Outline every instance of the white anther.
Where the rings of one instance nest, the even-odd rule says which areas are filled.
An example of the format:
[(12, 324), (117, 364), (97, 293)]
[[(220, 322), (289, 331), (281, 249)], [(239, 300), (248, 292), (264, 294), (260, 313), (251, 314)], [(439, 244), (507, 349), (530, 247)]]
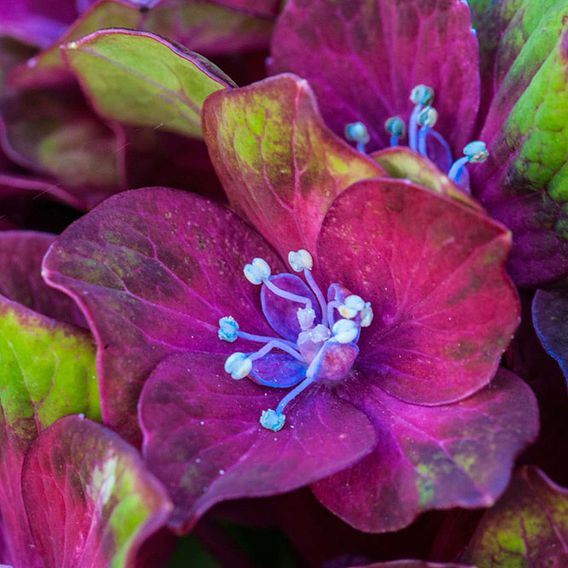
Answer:
[(360, 313), (361, 320), (360, 323), (361, 327), (369, 327), (373, 320), (374, 316), (371, 304), (370, 302), (366, 302), (363, 308)]
[(350, 295), (345, 299), (343, 304), (338, 308), (338, 311), (342, 317), (348, 319), (352, 319), (364, 308), (365, 304), (364, 300), (360, 296), (356, 295)]
[(334, 324), (332, 329), (335, 340), (339, 343), (349, 343), (355, 340), (358, 334), (358, 327), (356, 323), (351, 320), (345, 319), (341, 319)]
[(299, 308), (297, 311), (297, 316), (300, 327), (302, 331), (309, 330), (313, 325), (315, 318), (315, 311), (311, 308)]
[(263, 280), (270, 277), (271, 273), (270, 267), (267, 262), (263, 259), (259, 258), (254, 258), (250, 264), (246, 264), (243, 271), (245, 276), (249, 282), (256, 285), (261, 284)]
[(226, 359), (224, 367), (225, 372), (229, 373), (233, 379), (240, 380), (246, 377), (252, 370), (252, 362), (245, 353), (237, 352), (231, 355)]
[(328, 327), (321, 324), (317, 324), (311, 332), (311, 340), (316, 343), (325, 341), (331, 337), (331, 333)]
[(301, 272), (305, 269), (311, 270), (313, 267), (313, 259), (311, 255), (306, 249), (301, 249), (297, 251), (290, 251), (288, 255), (288, 261), (293, 270), (297, 272)]

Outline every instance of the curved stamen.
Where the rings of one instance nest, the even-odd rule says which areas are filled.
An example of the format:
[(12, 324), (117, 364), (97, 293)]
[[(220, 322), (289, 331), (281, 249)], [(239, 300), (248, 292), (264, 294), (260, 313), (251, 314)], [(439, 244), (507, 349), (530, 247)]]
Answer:
[(285, 423), (286, 416), (283, 412), (286, 406), (299, 395), (314, 382), (314, 378), (306, 378), (282, 399), (275, 410), (270, 409), (262, 412), (260, 419), (260, 422), (263, 427), (274, 432), (277, 432), (282, 429)]
[(436, 123), (438, 118), (438, 113), (433, 107), (427, 106), (420, 112), (417, 120), (421, 128), (418, 138), (418, 150), (421, 155), (428, 157), (427, 146), (427, 136)]
[(258, 343), (268, 343), (276, 340), (281, 342), (287, 345), (288, 347), (293, 348), (296, 346), (293, 342), (283, 339), (276, 339), (272, 337), (252, 334), (246, 332), (238, 331), (237, 336), (242, 339)]
[(423, 105), (416, 105), (411, 115), (409, 125), (409, 145), (412, 150), (417, 151), (417, 144), (418, 122), (418, 117), (423, 109)]
[(303, 357), (299, 352), (287, 345), (282, 341), (277, 339), (273, 339), (259, 350), (256, 352), (249, 355), (248, 357), (251, 362), (262, 358), (266, 355), (271, 351), (276, 348), (286, 352), (298, 360), (303, 362)]
[(418, 118), (425, 106), (431, 105), (434, 98), (434, 91), (432, 88), (425, 85), (419, 85), (414, 87), (409, 98), (415, 105), (414, 109), (411, 116), (409, 126), (409, 145), (412, 150), (417, 151)]
[(310, 287), (314, 293), (320, 305), (322, 312), (322, 324), (327, 327), (328, 324), (327, 307), (327, 303), (321, 290), (315, 281), (312, 275), (310, 270), (306, 268), (304, 271), (304, 275)]
[(339, 308), (342, 304), (338, 301), (333, 301), (328, 304), (327, 308), (327, 312), (328, 322), (329, 327), (333, 327), (334, 323), (335, 323), (334, 310)]
[(449, 171), (448, 176), (452, 181), (456, 181), (461, 176), (463, 168), (469, 163), (484, 163), (490, 155), (484, 142), (480, 141), (476, 141), (465, 146), (463, 151), (464, 156), (454, 162)]
[(303, 304), (308, 308), (311, 308), (312, 304), (311, 300), (309, 299), (281, 289), (274, 284), (267, 278), (263, 280), (263, 282), (271, 292), (280, 297), (287, 300)]

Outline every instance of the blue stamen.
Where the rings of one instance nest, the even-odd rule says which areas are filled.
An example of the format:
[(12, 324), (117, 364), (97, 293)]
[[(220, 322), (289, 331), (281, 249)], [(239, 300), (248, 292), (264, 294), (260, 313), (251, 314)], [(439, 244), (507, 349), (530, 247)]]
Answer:
[(304, 275), (310, 287), (314, 293), (320, 305), (322, 313), (323, 325), (327, 326), (328, 322), (327, 321), (328, 318), (327, 313), (327, 303), (321, 290), (315, 281), (309, 269), (304, 269)]
[(266, 355), (272, 350), (277, 348), (289, 354), (298, 360), (303, 362), (303, 358), (301, 354), (297, 351), (289, 346), (283, 341), (277, 339), (273, 339), (259, 350), (247, 357), (252, 361), (256, 361), (254, 360), (260, 359)]
[(409, 145), (412, 150), (417, 151), (417, 143), (418, 121), (418, 117), (423, 108), (422, 105), (417, 105), (414, 109), (411, 116), (409, 126)]
[[(267, 343), (274, 340), (275, 338), (268, 336), (264, 336), (247, 333), (248, 332), (239, 331), (237, 335), (241, 339), (259, 343)], [(296, 345), (290, 341), (283, 339), (278, 339), (287, 345), (293, 349)]]
[(448, 176), (452, 181), (456, 181), (461, 176), (463, 168), (469, 163), (482, 163), (486, 161), (489, 155), (487, 148), (484, 142), (480, 141), (475, 141), (465, 146), (463, 152), (465, 156), (454, 162), (449, 171)]
[(367, 129), (364, 123), (357, 121), (359, 122), (350, 123), (345, 126), (345, 136), (347, 140), (356, 143), (357, 150), (361, 153), (366, 154), (365, 148), (369, 141), (370, 141), (370, 137)]
[(307, 307), (310, 308), (312, 304), (310, 299), (286, 291), (279, 288), (275, 285), (268, 279), (264, 279), (263, 282), (269, 290), (279, 297), (295, 302), (303, 304)]
[(418, 138), (418, 150), (420, 154), (426, 157), (428, 156), (427, 147), (427, 136), (437, 121), (438, 115), (437, 111), (432, 106), (425, 106), (418, 115), (417, 121), (421, 128)]
[(385, 123), (385, 128), (387, 133), (391, 135), (390, 142), (391, 147), (397, 146), (400, 138), (404, 136), (406, 131), (405, 124), (401, 117), (396, 116), (388, 119)]
[[(263, 411), (260, 420), (261, 426), (276, 433), (284, 427), (286, 419), (284, 408), (314, 382), (321, 382), (327, 384), (337, 383), (347, 376), (359, 352), (357, 345), (362, 327), (370, 325), (372, 318), (371, 304), (338, 284), (331, 284), (327, 293), (328, 299), (340, 295), (341, 300), (328, 301), (312, 275), (313, 260), (308, 251), (302, 249), (289, 254), (289, 263), (294, 271), (303, 273), (308, 286), (316, 297), (321, 308), (322, 320), (318, 323), (311, 299), (278, 287), (271, 279), (270, 267), (263, 259), (257, 258), (245, 266), (244, 273), (247, 279), (255, 285), (264, 284), (263, 294), (268, 290), (278, 297), (278, 301), (272, 296), (263, 296), (262, 305), (270, 325), (283, 334), (282, 338), (252, 334), (240, 330), (237, 322), (231, 315), (219, 319), (218, 338), (223, 341), (232, 342), (240, 339), (265, 344), (253, 353), (235, 352), (226, 359), (224, 369), (234, 380), (240, 380), (248, 376), (258, 384), (273, 388), (295, 387), (280, 402), (276, 408)], [(339, 311), (343, 318), (336, 322), (334, 310)], [(281, 352), (269, 358), (263, 359), (274, 350)], [(290, 281), (292, 274), (284, 274), (284, 280)], [(302, 307), (292, 306), (286, 302), (292, 302)]]
[(425, 106), (431, 105), (434, 98), (434, 90), (430, 87), (423, 85), (414, 86), (409, 99), (415, 104), (415, 106), (410, 119), (409, 130), (409, 145), (412, 150), (417, 151), (418, 118)]
[(338, 301), (331, 301), (333, 302), (329, 302), (327, 311), (328, 321), (328, 325), (332, 328), (335, 322), (334, 314), (334, 310), (340, 307), (341, 303)]

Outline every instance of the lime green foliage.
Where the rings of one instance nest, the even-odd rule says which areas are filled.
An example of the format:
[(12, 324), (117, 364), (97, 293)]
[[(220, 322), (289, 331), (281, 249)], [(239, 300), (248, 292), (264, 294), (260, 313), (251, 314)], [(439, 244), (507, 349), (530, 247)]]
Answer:
[(182, 51), (160, 38), (149, 33), (110, 30), (96, 33), (78, 42), (70, 42), (64, 50), (68, 63), (77, 75), (84, 89), (92, 99), (97, 110), (106, 117), (129, 124), (155, 127), (195, 137), (201, 136), (201, 110), (204, 100), (212, 93), (229, 86), (230, 80), (211, 64), (196, 54)]
[(64, 415), (82, 413), (96, 420), (100, 419), (100, 405), (95, 364), (95, 347), (88, 336), (75, 328), (49, 320), (8, 302), (0, 299), (0, 402), (5, 422), (22, 441), (29, 442), (42, 430)]
[(564, 543), (568, 537), (568, 493), (552, 483), (536, 468), (527, 467), (520, 470), (514, 478), (506, 493), (496, 506), (486, 512), (462, 560), (482, 568), (527, 568), (531, 566), (562, 566), (565, 559)]

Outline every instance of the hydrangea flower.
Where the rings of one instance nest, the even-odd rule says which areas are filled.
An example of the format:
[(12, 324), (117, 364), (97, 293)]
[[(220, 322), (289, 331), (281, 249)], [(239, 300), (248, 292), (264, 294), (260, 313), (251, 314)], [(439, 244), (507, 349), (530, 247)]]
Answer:
[(106, 201), (66, 230), (45, 257), (44, 274), (49, 283), (72, 295), (81, 306), (97, 338), (105, 420), (136, 440), (136, 402), (143, 433), (143, 452), (152, 470), (167, 486), (176, 505), (170, 524), (179, 531), (187, 530), (213, 503), (230, 498), (268, 495), (310, 484), (319, 500), (351, 524), (367, 531), (393, 530), (409, 523), (421, 510), (458, 506), (475, 507), (490, 505), (506, 485), (512, 459), (537, 432), (537, 411), (531, 391), (510, 373), (498, 370), (499, 359), (519, 322), (518, 299), (503, 266), (511, 243), (509, 233), (471, 205), (409, 182), (384, 177), (381, 167), (337, 138), (324, 126), (306, 81), (287, 75), (211, 96), (205, 103), (204, 132), (211, 156), (234, 206), (247, 216), (254, 228), (223, 207), (184, 192), (157, 188), (128, 192)]
[[(308, 80), (316, 92), (325, 120), (335, 132), (372, 152), (392, 145), (408, 145), (415, 152), (431, 158), (443, 172), (468, 187), (464, 163), (486, 161), (471, 168), (471, 190), (494, 217), (513, 229), (514, 243), (509, 269), (517, 284), (532, 287), (562, 278), (568, 273), (568, 241), (566, 235), (566, 107), (567, 103), (566, 70), (568, 40), (566, 3), (558, 1), (534, 2), (530, 0), (494, 2), (453, 0), (409, 0), (316, 1), (290, 0), (279, 19), (273, 38), (271, 68), (274, 73), (293, 72)], [(391, 160), (394, 153), (400, 162), (416, 159), (398, 146), (376, 159)], [(472, 29), (472, 11), (479, 34)], [(469, 145), (476, 137), (484, 142)]]

